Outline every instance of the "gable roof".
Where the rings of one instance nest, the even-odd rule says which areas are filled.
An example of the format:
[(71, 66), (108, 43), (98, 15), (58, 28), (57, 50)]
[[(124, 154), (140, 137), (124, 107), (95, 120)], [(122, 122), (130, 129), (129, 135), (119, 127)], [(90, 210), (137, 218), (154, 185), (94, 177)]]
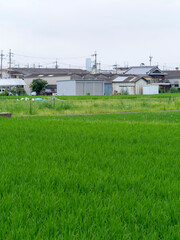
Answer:
[(167, 75), (167, 74), (163, 72), (156, 66), (133, 66), (135, 67), (131, 67), (125, 72), (123, 73), (126, 74), (131, 75), (146, 76), (150, 76), (157, 75), (162, 76)]

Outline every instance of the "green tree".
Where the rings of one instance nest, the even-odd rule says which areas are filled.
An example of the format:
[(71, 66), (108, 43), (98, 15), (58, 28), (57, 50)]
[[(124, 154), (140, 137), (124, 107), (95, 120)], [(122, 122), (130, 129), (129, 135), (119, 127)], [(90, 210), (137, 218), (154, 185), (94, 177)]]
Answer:
[(40, 79), (33, 79), (32, 83), (30, 85), (31, 90), (36, 92), (38, 96), (39, 94), (40, 96), (40, 93), (42, 90), (48, 83), (46, 80)]

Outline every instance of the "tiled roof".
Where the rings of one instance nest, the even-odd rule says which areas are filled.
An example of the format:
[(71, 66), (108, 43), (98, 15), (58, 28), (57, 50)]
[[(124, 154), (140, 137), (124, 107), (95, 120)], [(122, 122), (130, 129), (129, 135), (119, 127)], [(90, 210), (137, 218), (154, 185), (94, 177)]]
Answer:
[(133, 75), (143, 76), (156, 75), (165, 75), (167, 74), (163, 72), (156, 66), (134, 66), (136, 67), (131, 67), (125, 72), (124, 73), (124, 74)]

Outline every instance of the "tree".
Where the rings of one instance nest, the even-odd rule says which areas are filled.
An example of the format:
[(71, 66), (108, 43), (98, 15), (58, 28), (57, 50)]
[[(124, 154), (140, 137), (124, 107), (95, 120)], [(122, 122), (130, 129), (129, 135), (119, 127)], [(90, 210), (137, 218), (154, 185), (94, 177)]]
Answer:
[(42, 90), (48, 83), (46, 80), (40, 79), (33, 79), (32, 83), (30, 85), (31, 90), (36, 92), (38, 96), (39, 94), (40, 96), (40, 93)]

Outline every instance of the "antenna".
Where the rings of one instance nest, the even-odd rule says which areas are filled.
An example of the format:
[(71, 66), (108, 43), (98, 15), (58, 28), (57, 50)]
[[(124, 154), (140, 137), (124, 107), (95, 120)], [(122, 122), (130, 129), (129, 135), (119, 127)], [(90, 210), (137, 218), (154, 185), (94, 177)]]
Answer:
[(150, 55), (149, 57), (150, 67), (151, 65), (153, 56)]

